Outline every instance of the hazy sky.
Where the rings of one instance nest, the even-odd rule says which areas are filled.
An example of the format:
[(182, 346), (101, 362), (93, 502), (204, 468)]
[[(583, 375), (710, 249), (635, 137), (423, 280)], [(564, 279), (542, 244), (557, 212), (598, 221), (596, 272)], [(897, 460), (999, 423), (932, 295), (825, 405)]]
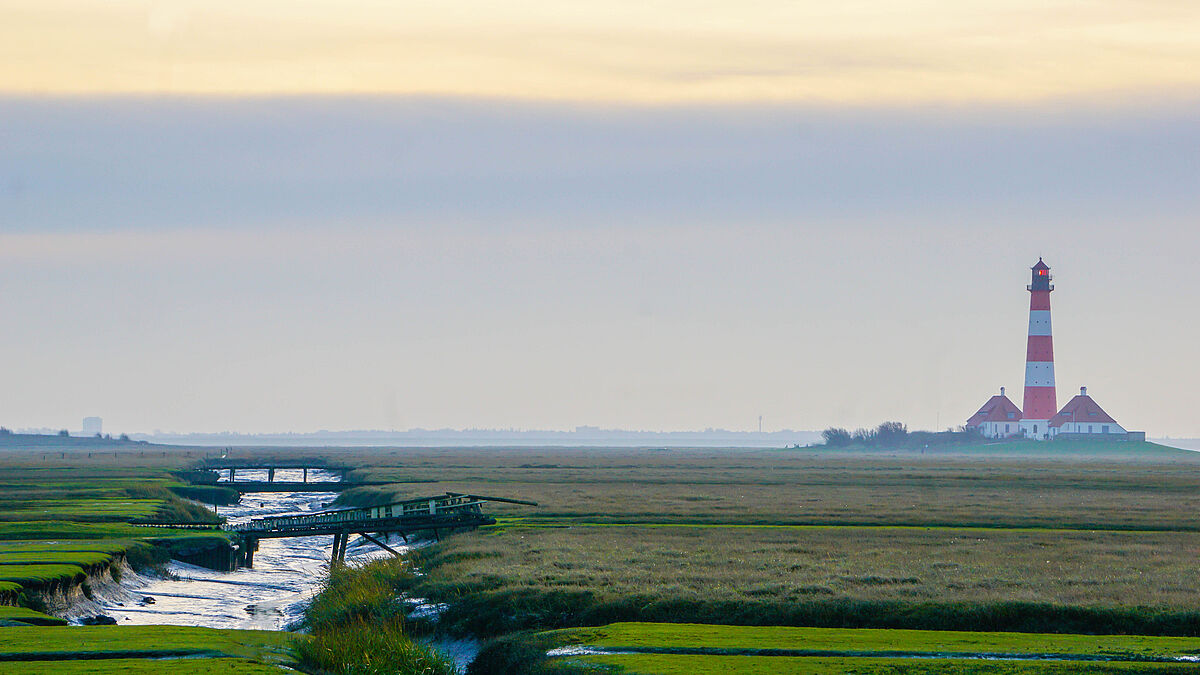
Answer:
[(102, 415), (109, 430), (293, 430), (462, 426), (568, 428), (581, 424), (652, 429), (755, 428), (858, 426), (895, 418), (925, 428), (960, 424), (1001, 384), (1021, 400), (1030, 265), (1043, 255), (1059, 279), (1053, 299), (1060, 404), (1082, 384), (1124, 425), (1159, 435), (1200, 435), (1195, 405), (1200, 331), (1200, 18), (1192, 2), (756, 3), (505, 3), (161, 2), (0, 2), (0, 425), (77, 428), (83, 415)]

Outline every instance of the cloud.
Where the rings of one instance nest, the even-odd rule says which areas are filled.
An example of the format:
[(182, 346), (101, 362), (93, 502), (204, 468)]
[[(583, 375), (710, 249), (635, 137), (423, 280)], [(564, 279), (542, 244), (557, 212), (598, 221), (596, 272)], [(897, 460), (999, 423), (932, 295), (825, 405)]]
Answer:
[(734, 219), (782, 222), (812, 218), (841, 220), (959, 218), (1006, 213), (1016, 220), (1034, 215), (1180, 214), (1198, 205), (1194, 158), (1200, 150), (1200, 105), (1189, 101), (1123, 109), (1098, 105), (946, 108), (840, 108), (813, 106), (616, 107), (411, 98), (279, 99), (9, 99), (0, 108), (0, 231), (106, 231), (116, 229), (367, 226), (396, 227), (552, 223), (557, 227), (708, 223)]
[(982, 0), (952, 4), (917, 0), (859, 3), (777, 0), (732, 3), (577, 1), (567, 10), (553, 3), (468, 0), (450, 5), (430, 2), (358, 2), (352, 12), (335, 0), (238, 2), (234, 0), (123, 1), (100, 4), (83, 0), (10, 0), (0, 30), (0, 56), (21, 66), (0, 71), (0, 91), (61, 94), (170, 93), (229, 95), (331, 94), (419, 94), (508, 97), (547, 100), (673, 102), (688, 101), (838, 101), (842, 102), (1021, 101), (1116, 92), (1193, 91), (1198, 83), (1200, 9), (1194, 3), (1117, 0), (1102, 2)]

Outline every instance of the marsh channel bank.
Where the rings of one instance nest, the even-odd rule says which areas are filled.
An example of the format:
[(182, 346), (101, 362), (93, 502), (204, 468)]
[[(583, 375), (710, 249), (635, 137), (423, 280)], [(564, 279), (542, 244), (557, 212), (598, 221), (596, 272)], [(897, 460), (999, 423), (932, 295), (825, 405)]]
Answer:
[[(227, 528), (253, 518), (336, 509), (334, 484), (344, 470), (275, 470), (276, 492), (252, 492), (240, 495), (225, 482), (196, 484), (187, 468), (215, 455), (211, 449), (167, 447), (125, 441), (20, 435), (0, 431), (0, 673), (144, 672), (279, 672), (280, 667), (297, 666), (295, 631), (304, 632), (305, 609), (328, 580), (332, 536), (259, 539), (252, 566), (238, 565), (238, 537)], [(393, 555), (351, 535), (343, 559), (351, 564)], [(472, 644), (433, 644), (463, 665), (472, 657)], [(399, 552), (425, 544), (409, 534), (410, 543), (380, 535), (375, 537)], [(268, 471), (238, 470), (238, 481), (269, 480)], [(426, 608), (412, 601), (406, 613), (420, 615)], [(306, 479), (311, 483), (304, 491), (289, 491)]]
[[(105, 594), (98, 604), (101, 613), (116, 620), (119, 625), (163, 625), (196, 626), (226, 629), (301, 630), (306, 607), (321, 588), (330, 566), (331, 536), (323, 535), (259, 540), (252, 566), (220, 571), (173, 560), (167, 563), (164, 577), (134, 576), (115, 593)], [(254, 492), (243, 495), (235, 505), (213, 507), (229, 526), (266, 516), (302, 514), (330, 510), (337, 493), (319, 490), (321, 483), (337, 483), (342, 475), (322, 469), (278, 469), (270, 479), (281, 483), (307, 481), (317, 490), (300, 492)], [(442, 639), (425, 642), (465, 669), (478, 651), (475, 641)], [(361, 538), (350, 536), (344, 560), (351, 565), (388, 557), (392, 554)], [(400, 553), (429, 544), (430, 540), (378, 534), (383, 542)], [(268, 469), (238, 469), (238, 482), (268, 482)], [(411, 611), (421, 615), (437, 609), (417, 599), (410, 600)], [(79, 607), (74, 614), (87, 614), (90, 608)]]
[[(98, 602), (100, 613), (115, 618), (119, 625), (174, 625), (245, 629), (283, 630), (302, 620), (305, 606), (319, 588), (329, 566), (330, 536), (263, 540), (255, 554), (253, 567), (240, 567), (231, 571), (219, 571), (174, 560), (166, 563), (166, 578), (138, 576), (124, 582), (117, 593), (103, 595)], [(236, 505), (216, 506), (217, 513), (230, 524), (237, 524), (257, 517), (318, 511), (328, 508), (336, 495), (330, 492), (304, 492), (252, 493), (243, 496)], [(375, 547), (351, 544), (346, 560), (361, 560), (388, 554)], [(242, 470), (238, 476), (247, 480), (266, 480), (266, 470)], [(313, 471), (312, 482), (333, 482), (338, 478), (330, 472)], [(289, 480), (291, 471), (279, 471), (278, 480)], [(79, 607), (74, 614), (90, 611), (92, 607)]]

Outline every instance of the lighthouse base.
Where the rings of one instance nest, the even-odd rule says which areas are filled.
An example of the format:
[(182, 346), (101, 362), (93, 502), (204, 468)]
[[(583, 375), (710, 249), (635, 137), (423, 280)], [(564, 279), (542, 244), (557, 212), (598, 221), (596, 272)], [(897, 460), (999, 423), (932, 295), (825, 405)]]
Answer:
[(1050, 437), (1049, 428), (1049, 420), (1022, 419), (1020, 423), (1021, 432), (1024, 437), (1039, 440), (1048, 440)]

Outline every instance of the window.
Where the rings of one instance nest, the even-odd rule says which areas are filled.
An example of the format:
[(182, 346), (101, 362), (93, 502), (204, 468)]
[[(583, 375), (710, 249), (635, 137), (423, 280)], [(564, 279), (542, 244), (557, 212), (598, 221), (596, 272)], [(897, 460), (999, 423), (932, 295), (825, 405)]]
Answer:
[(1036, 425), (1033, 425), (1033, 432), (1035, 435), (1038, 431), (1038, 425), (1034, 424)]
[(1007, 414), (1007, 418), (1010, 419), (1015, 419), (1015, 413), (1013, 412), (1008, 412)]
[[(1005, 433), (1009, 433), (1010, 431), (1010, 424), (1006, 423), (1005, 426)], [(1011, 412), (1010, 414), (1010, 418), (1012, 416)]]
[(1093, 433), (1093, 425), (1088, 425), (1088, 434)]
[(1108, 434), (1109, 432), (1109, 426), (1107, 425), (1103, 425), (1102, 430), (1103, 434)]

